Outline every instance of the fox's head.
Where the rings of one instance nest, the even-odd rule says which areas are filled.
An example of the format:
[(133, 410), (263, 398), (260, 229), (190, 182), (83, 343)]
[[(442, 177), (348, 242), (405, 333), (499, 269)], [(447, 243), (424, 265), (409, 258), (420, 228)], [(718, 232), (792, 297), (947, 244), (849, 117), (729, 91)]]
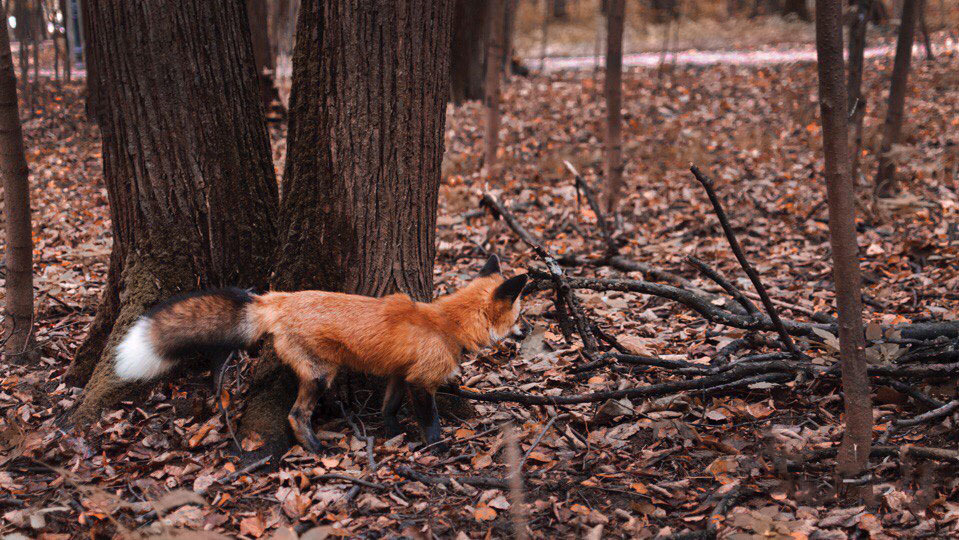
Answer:
[(484, 310), (485, 317), (488, 322), (488, 333), (490, 342), (497, 342), (506, 337), (523, 338), (527, 331), (526, 325), (520, 321), (521, 307), (521, 294), (528, 281), (528, 274), (520, 274), (507, 279), (501, 273), (499, 257), (494, 254), (490, 256), (481, 271), (476, 281), (482, 284), (482, 289), (485, 293)]

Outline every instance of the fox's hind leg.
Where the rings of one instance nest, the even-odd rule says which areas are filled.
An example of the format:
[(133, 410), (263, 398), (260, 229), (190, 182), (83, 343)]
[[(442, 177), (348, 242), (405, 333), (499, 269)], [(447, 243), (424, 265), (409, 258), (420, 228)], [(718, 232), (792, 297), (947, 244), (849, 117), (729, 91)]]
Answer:
[[(423, 432), (426, 444), (431, 446), (440, 441), (441, 437), (441, 431), (439, 421), (439, 416), (435, 398), (434, 391), (425, 387), (412, 383), (408, 386), (415, 416)], [(434, 447), (437, 451), (442, 452), (448, 450), (448, 445), (442, 444), (436, 444)]]
[(326, 377), (317, 379), (300, 379), (297, 398), (288, 417), (289, 422), (296, 438), (305, 449), (318, 453), (323, 450), (323, 445), (317, 438), (311, 426), (312, 413), (321, 393), (326, 385)]
[(398, 421), (397, 414), (402, 405), (406, 383), (400, 376), (391, 376), (388, 383), (382, 407), (382, 414), (386, 433), (388, 437), (393, 437), (401, 433), (402, 429)]

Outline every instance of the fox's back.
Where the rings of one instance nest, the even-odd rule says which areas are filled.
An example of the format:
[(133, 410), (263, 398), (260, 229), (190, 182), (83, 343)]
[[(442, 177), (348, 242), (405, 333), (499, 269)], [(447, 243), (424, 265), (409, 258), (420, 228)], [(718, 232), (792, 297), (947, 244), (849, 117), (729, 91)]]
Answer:
[(264, 332), (293, 341), (310, 353), (311, 359), (378, 375), (416, 375), (422, 370), (422, 377), (440, 371), (452, 371), (456, 365), (449, 338), (430, 316), (428, 305), (416, 303), (406, 295), (398, 294), (380, 298), (321, 291), (304, 291), (295, 293), (269, 293), (255, 298), (252, 311)]

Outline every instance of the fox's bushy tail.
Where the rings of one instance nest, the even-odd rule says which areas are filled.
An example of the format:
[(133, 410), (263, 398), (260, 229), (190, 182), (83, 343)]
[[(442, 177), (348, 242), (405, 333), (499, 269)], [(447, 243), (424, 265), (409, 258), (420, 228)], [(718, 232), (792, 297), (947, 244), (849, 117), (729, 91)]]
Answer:
[(234, 288), (228, 288), (187, 294), (172, 298), (151, 309), (137, 320), (130, 328), (117, 347), (115, 369), (117, 376), (126, 380), (149, 380), (162, 375), (183, 360), (199, 354), (227, 354), (232, 351), (249, 347), (260, 337), (251, 318), (250, 308), (256, 298), (250, 291)]

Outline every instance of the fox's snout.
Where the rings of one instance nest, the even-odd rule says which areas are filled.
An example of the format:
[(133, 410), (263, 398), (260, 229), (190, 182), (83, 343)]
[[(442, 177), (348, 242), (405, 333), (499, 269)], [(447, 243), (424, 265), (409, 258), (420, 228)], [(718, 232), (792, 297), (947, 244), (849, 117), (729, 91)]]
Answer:
[(532, 327), (526, 322), (521, 320), (512, 326), (510, 333), (510, 337), (516, 341), (520, 341), (524, 339), (529, 333)]

